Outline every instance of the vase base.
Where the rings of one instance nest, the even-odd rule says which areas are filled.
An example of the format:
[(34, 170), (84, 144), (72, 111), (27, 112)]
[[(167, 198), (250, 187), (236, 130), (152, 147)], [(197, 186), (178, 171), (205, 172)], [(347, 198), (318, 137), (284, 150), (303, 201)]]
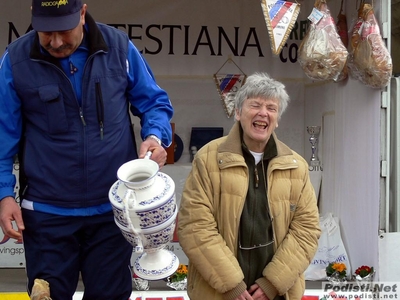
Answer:
[(166, 249), (162, 249), (154, 252), (150, 253), (145, 252), (135, 260), (134, 266), (134, 270), (138, 277), (148, 280), (157, 280), (164, 279), (171, 275), (178, 269), (179, 265), (179, 260), (177, 256), (172, 252)]

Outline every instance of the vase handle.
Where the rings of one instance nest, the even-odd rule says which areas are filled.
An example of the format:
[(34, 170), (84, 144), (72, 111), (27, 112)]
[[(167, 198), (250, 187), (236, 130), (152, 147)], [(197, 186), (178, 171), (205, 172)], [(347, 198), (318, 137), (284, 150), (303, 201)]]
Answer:
[(134, 210), (134, 208), (136, 201), (136, 197), (134, 191), (130, 189), (128, 189), (124, 198), (123, 199), (124, 209), (125, 219), (127, 220), (128, 224), (128, 228), (135, 237), (137, 241), (137, 244), (135, 248), (135, 252), (138, 253), (142, 253), (144, 248), (143, 247), (143, 239), (145, 238), (140, 229), (136, 229), (133, 225), (130, 217), (129, 210)]
[(152, 151), (148, 151), (145, 155), (144, 159), (150, 159), (151, 155), (152, 155)]

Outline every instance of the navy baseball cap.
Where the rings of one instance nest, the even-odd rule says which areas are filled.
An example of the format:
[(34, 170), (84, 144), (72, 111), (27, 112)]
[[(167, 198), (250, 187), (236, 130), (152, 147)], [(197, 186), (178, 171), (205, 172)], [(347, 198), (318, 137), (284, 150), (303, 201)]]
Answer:
[(80, 16), (80, 11), (83, 5), (81, 0), (32, 0), (32, 26), (36, 31), (43, 32), (48, 32), (63, 31), (70, 30), (74, 28), (79, 24)]

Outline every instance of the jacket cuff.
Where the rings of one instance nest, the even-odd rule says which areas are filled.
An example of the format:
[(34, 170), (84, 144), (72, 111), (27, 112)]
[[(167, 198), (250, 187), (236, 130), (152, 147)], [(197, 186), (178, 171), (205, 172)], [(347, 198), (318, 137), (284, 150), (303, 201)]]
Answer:
[(246, 292), (247, 287), (244, 281), (242, 281), (233, 289), (227, 292), (222, 294), (224, 300), (231, 300), (235, 299), (241, 295), (245, 290)]
[(273, 286), (271, 282), (264, 277), (257, 279), (256, 282), (270, 300), (274, 299), (278, 294), (278, 290)]

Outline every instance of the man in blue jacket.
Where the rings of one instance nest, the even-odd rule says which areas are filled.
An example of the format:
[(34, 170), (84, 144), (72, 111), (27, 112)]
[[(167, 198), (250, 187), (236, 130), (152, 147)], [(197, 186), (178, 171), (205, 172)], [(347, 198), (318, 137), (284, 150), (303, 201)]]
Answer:
[[(28, 280), (28, 293), (32, 288), (35, 277), (49, 281), (52, 299), (73, 299), (80, 273), (85, 287), (84, 300), (128, 299), (132, 291), (132, 280), (129, 267), (133, 247), (124, 239), (115, 223), (108, 195), (109, 188), (116, 180), (117, 169), (124, 163), (135, 158), (143, 158), (148, 150), (152, 152), (151, 158), (162, 167), (166, 161), (166, 152), (164, 148), (170, 145), (172, 137), (170, 123), (173, 111), (168, 95), (156, 83), (150, 68), (125, 33), (109, 26), (95, 22), (87, 11), (87, 5), (78, 0), (54, 1), (32, 0), (32, 30), (9, 45), (0, 62), (0, 225), (5, 235), (15, 239), (23, 238), (26, 257), (26, 268)], [(20, 206), (15, 202), (14, 188), (16, 180), (12, 172), (14, 159), (18, 152), (20, 161), (20, 178), (23, 189)], [(140, 118), (142, 143), (137, 154), (129, 111)], [(16, 223), (17, 229), (12, 228), (12, 220)]]

